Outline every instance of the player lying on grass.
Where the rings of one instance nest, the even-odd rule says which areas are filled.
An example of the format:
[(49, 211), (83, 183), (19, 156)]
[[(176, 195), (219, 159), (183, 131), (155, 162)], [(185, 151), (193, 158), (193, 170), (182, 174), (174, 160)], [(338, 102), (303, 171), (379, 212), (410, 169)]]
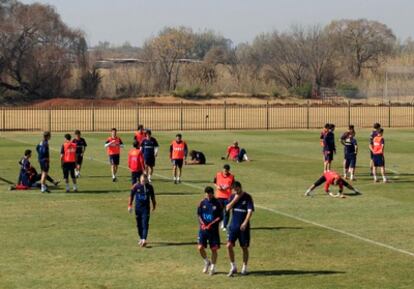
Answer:
[[(200, 228), (199, 226), (198, 241), (198, 250), (205, 263), (203, 270), (203, 273), (208, 273), (211, 275), (215, 274), (215, 269), (217, 258), (217, 251), (220, 247), (219, 223), (221, 219), (222, 213), (222, 209), (221, 205), (218, 200), (214, 196), (214, 188), (207, 186), (204, 191), (205, 193), (205, 198), (201, 201), (198, 207), (197, 212)], [(211, 261), (209, 260), (206, 252), (207, 244), (209, 244), (212, 253), (211, 257)]]
[[(19, 162), (20, 167), (20, 171), (18, 180), (17, 184), (10, 187), (11, 190), (24, 190), (32, 188), (40, 188), (41, 184), (37, 182), (41, 180), (41, 174), (38, 174), (35, 168), (31, 165), (30, 160), (32, 153), (31, 149), (26, 149), (24, 155), (24, 156)], [(59, 184), (59, 181), (56, 181), (51, 177), (48, 174), (45, 179), (56, 186)]]
[(238, 162), (247, 161), (249, 161), (249, 159), (247, 155), (247, 151), (243, 148), (240, 148), (238, 142), (239, 141), (234, 141), (232, 145), (227, 148), (227, 153), (226, 157), (222, 157), (222, 159), (231, 160)]
[[(311, 196), (311, 192), (317, 187), (325, 183), (324, 188), (325, 192), (329, 194), (330, 196), (334, 197), (338, 197), (345, 198), (345, 195), (343, 193), (343, 188), (344, 186), (353, 191), (355, 195), (357, 195), (361, 194), (357, 189), (352, 186), (341, 177), (337, 172), (333, 171), (329, 171), (325, 173), (305, 192), (305, 196)], [(339, 189), (339, 193), (337, 194), (332, 193), (329, 189), (331, 185), (338, 185)]]
[(191, 150), (189, 154), (190, 156), (190, 160), (186, 163), (189, 165), (202, 165), (206, 164), (206, 158), (204, 153), (200, 151)]
[(135, 211), (136, 221), (138, 233), (140, 239), (138, 243), (139, 247), (146, 247), (147, 243), (147, 239), (149, 228), (150, 210), (150, 201), (152, 204), (152, 211), (156, 210), (156, 202), (154, 190), (153, 186), (148, 183), (147, 175), (142, 174), (140, 178), (140, 182), (134, 185), (131, 190), (128, 206), (128, 212), (131, 214), (133, 210), (132, 207), (135, 198)]

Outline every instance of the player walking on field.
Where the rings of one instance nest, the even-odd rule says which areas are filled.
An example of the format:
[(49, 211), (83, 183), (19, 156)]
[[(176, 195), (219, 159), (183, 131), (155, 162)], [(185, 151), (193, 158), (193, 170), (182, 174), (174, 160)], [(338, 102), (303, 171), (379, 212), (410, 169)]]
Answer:
[(187, 157), (188, 152), (188, 148), (186, 142), (182, 140), (182, 136), (181, 134), (177, 134), (175, 140), (171, 142), (170, 149), (170, 159), (173, 165), (173, 179), (175, 184), (180, 183), (181, 183), (182, 168), (185, 161)]
[(229, 219), (229, 213), (226, 209), (230, 197), (232, 193), (232, 187), (235, 180), (234, 175), (231, 174), (229, 165), (225, 164), (222, 171), (217, 173), (214, 179), (214, 183), (216, 188), (216, 198), (220, 203), (223, 210), (223, 222), (221, 228), (224, 232), (227, 230)]
[(377, 168), (380, 168), (381, 173), (383, 180), (384, 183), (386, 183), (387, 179), (385, 175), (385, 167), (384, 148), (385, 142), (383, 137), (383, 133), (384, 129), (380, 128), (377, 134), (373, 139), (371, 144), (370, 145), (370, 149), (372, 153), (373, 157), (373, 164), (372, 173), (374, 178), (374, 182), (378, 182), (376, 172), (377, 172)]
[(152, 134), (151, 130), (147, 129), (146, 132), (146, 137), (142, 140), (141, 145), (141, 149), (143, 153), (145, 165), (145, 172), (148, 176), (148, 180), (151, 184), (152, 181), (153, 169), (154, 168), (157, 155), (158, 155), (159, 145), (157, 141), (153, 136), (152, 138)]
[(111, 131), (111, 137), (110, 137), (106, 140), (105, 147), (107, 150), (107, 152), (111, 166), (112, 179), (113, 183), (117, 181), (116, 173), (117, 175), (118, 168), (120, 161), (120, 154), (121, 150), (124, 146), (122, 140), (117, 135), (117, 130), (118, 129), (114, 128)]
[[(200, 203), (198, 207), (197, 212), (200, 228), (199, 227), (198, 240), (198, 248), (199, 252), (205, 263), (203, 270), (203, 273), (208, 273), (211, 275), (215, 275), (215, 268), (218, 256), (217, 251), (220, 247), (219, 223), (221, 219), (223, 207), (222, 209), (220, 202), (214, 197), (214, 189), (211, 187), (206, 187), (204, 191), (205, 191), (205, 197)], [(209, 244), (212, 253), (211, 257), (211, 261), (209, 260), (206, 252), (207, 244)]]
[(144, 173), (145, 169), (144, 158), (142, 152), (139, 148), (139, 143), (135, 140), (133, 143), (133, 148), (129, 151), (128, 156), (128, 166), (131, 172), (131, 177), (132, 185), (136, 184), (140, 179), (141, 175)]
[(43, 133), (43, 140), (37, 145), (36, 150), (38, 154), (38, 159), (41, 171), (41, 178), (40, 182), (41, 186), (41, 191), (42, 193), (46, 192), (50, 192), (46, 185), (46, 181), (50, 167), (50, 160), (49, 143), (48, 143), (51, 138), (51, 132), (47, 131)]
[(128, 212), (131, 214), (133, 210), (132, 206), (135, 199), (135, 211), (136, 221), (138, 233), (140, 239), (138, 243), (139, 246), (144, 247), (147, 245), (147, 240), (149, 228), (150, 210), (150, 201), (152, 204), (152, 211), (156, 210), (156, 202), (154, 190), (153, 185), (149, 184), (146, 175), (142, 174), (140, 178), (140, 182), (134, 185), (131, 190), (128, 206)]
[(140, 146), (142, 142), (146, 137), (146, 132), (143, 125), (141, 123), (139, 126), (138, 124), (137, 131), (135, 133), (134, 137), (134, 141), (137, 141), (139, 145)]
[(237, 273), (237, 267), (235, 261), (234, 247), (237, 240), (238, 240), (243, 252), (243, 266), (241, 272), (242, 275), (248, 275), (247, 266), (249, 257), (250, 233), (250, 222), (254, 209), (254, 205), (252, 197), (247, 193), (243, 191), (241, 183), (235, 180), (233, 187), (234, 194), (230, 198), (229, 203), (226, 207), (226, 210), (231, 211), (232, 216), (229, 230), (227, 248), (231, 266), (228, 276), (231, 277)]
[(77, 145), (73, 142), (71, 141), (71, 137), (70, 133), (65, 135), (65, 140), (61, 148), (61, 159), (62, 165), (63, 175), (66, 185), (66, 193), (70, 192), (69, 177), (70, 174), (73, 184), (73, 191), (77, 192), (77, 185), (75, 173), (76, 163), (76, 159)]
[(77, 147), (76, 152), (76, 164), (75, 175), (78, 179), (80, 176), (81, 166), (82, 166), (84, 154), (86, 150), (87, 145), (86, 141), (82, 136), (81, 138), (81, 134), (80, 130), (75, 130), (75, 137), (72, 142), (75, 143)]

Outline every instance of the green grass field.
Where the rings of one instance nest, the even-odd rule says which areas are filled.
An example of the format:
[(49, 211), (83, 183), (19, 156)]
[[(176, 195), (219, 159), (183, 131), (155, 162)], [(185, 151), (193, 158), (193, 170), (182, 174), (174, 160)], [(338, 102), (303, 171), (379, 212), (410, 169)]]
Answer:
[[(319, 187), (314, 198), (305, 198), (303, 194), (306, 188), (320, 176), (322, 166), (318, 131), (302, 131), (184, 132), (183, 136), (191, 148), (204, 151), (207, 156), (208, 166), (184, 166), (183, 183), (175, 186), (171, 180), (171, 168), (168, 158), (168, 146), (175, 133), (154, 133), (161, 145), (154, 181), (158, 205), (150, 220), (149, 248), (144, 249), (137, 247), (137, 236), (134, 217), (127, 213), (127, 202), (129, 194), (129, 173), (126, 169), (126, 150), (122, 153), (119, 183), (112, 183), (103, 144), (107, 134), (84, 134), (89, 144), (79, 185), (79, 193), (66, 194), (62, 185), (50, 194), (42, 194), (38, 191), (8, 191), (8, 185), (0, 180), (0, 288), (276, 288), (414, 288), (414, 167), (413, 162), (414, 134), (412, 130), (385, 130), (386, 143), (386, 158), (391, 184), (374, 184), (368, 174), (368, 130), (359, 130), (357, 136), (360, 146), (356, 187), (362, 191), (362, 196), (339, 199), (326, 196)], [(223, 232), (217, 268), (220, 273), (211, 277), (201, 273), (203, 262), (196, 249), (197, 226), (196, 207), (203, 196), (203, 189), (225, 162), (219, 159), (227, 145), (235, 139), (247, 149), (251, 163), (232, 164), (232, 170), (247, 192), (252, 194), (256, 207), (252, 220), (252, 239), (249, 277), (226, 278), (229, 267)], [(0, 136), (0, 178), (12, 181), (17, 180), (18, 170), (17, 162), (27, 147), (33, 149), (40, 140), (39, 134), (7, 133)], [(58, 150), (63, 140), (63, 134), (53, 134), (51, 176), (61, 179)], [(341, 172), (342, 149), (339, 149), (333, 167)], [(131, 144), (132, 133), (120, 133), (125, 143)], [(236, 261), (241, 268), (241, 251), (236, 247)], [(32, 163), (38, 168), (35, 152)]]

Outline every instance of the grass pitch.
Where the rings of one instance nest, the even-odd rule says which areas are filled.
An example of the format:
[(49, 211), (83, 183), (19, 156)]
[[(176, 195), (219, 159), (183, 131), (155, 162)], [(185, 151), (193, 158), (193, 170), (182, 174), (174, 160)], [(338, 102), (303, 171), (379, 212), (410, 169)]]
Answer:
[[(322, 169), (321, 153), (318, 141), (319, 131), (312, 131), (242, 132), (186, 132), (182, 135), (192, 149), (202, 150), (207, 156), (207, 166), (185, 166), (183, 174), (184, 184), (174, 185), (171, 180), (171, 166), (168, 159), (168, 146), (175, 133), (154, 133), (161, 145), (154, 178), (158, 209), (150, 216), (149, 249), (137, 248), (137, 236), (134, 217), (126, 213), (130, 183), (126, 163), (127, 148), (123, 151), (118, 183), (112, 183), (103, 144), (108, 134), (85, 134), (88, 145), (78, 193), (66, 194), (62, 185), (50, 194), (42, 194), (38, 191), (8, 191), (6, 181), (16, 181), (18, 172), (18, 161), (26, 148), (33, 149), (40, 140), (40, 134), (8, 133), (0, 137), (0, 240), (0, 288), (240, 288), (414, 288), (414, 196), (413, 192), (414, 172), (413, 158), (414, 132), (407, 130), (386, 130), (386, 162), (391, 184), (374, 184), (368, 174), (368, 130), (357, 131), (360, 148), (355, 186), (363, 192), (362, 196), (339, 199), (327, 197), (319, 187), (314, 198), (303, 198), (304, 190), (319, 177)], [(196, 207), (203, 196), (203, 187), (210, 184), (215, 174), (226, 161), (219, 160), (226, 148), (235, 138), (247, 149), (251, 162), (231, 165), (234, 173), (254, 199), (256, 207), (252, 220), (252, 237), (249, 276), (230, 278), (226, 277), (229, 265), (224, 243), (226, 238), (222, 232), (222, 248), (219, 252), (218, 275), (210, 277), (201, 273), (203, 263), (196, 249), (197, 229)], [(63, 140), (63, 134), (53, 134), (51, 142), (52, 152), (51, 176), (61, 179), (58, 151)], [(341, 172), (342, 150), (339, 146), (333, 168)], [(129, 146), (133, 133), (121, 133), (122, 140)], [(236, 261), (241, 268), (241, 251), (236, 247)], [(35, 152), (31, 162), (38, 168)]]

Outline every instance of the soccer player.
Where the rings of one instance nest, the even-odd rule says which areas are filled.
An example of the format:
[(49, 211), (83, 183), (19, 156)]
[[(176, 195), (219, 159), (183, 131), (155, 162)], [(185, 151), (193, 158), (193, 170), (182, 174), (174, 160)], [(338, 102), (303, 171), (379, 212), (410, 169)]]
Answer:
[(76, 143), (72, 142), (71, 139), (71, 135), (69, 134), (65, 134), (65, 141), (62, 146), (61, 149), (61, 158), (63, 174), (66, 185), (66, 193), (70, 192), (69, 177), (69, 173), (70, 175), (72, 180), (73, 186), (73, 191), (77, 193), (77, 185), (75, 173), (76, 163), (76, 155), (77, 147)]
[(348, 132), (344, 134), (341, 138), (341, 142), (344, 146), (344, 178), (347, 179), (348, 177), (348, 172), (349, 174), (350, 180), (354, 180), (355, 170), (356, 166), (356, 162), (358, 150), (357, 140), (355, 138), (355, 131), (353, 126), (351, 125), (349, 128)]
[[(324, 188), (325, 192), (331, 196), (334, 197), (338, 197), (345, 198), (345, 195), (341, 192), (343, 192), (343, 188), (344, 186), (351, 190), (357, 195), (361, 194), (357, 189), (352, 186), (342, 178), (341, 177), (337, 172), (333, 171), (327, 171), (329, 172), (325, 172), (305, 193), (305, 196), (311, 196), (311, 192), (317, 187), (324, 183), (325, 183)], [(339, 194), (334, 194), (329, 191), (329, 189), (331, 185), (338, 185), (339, 187)]]
[(47, 192), (49, 193), (50, 192), (47, 186), (46, 185), (46, 181), (50, 167), (50, 158), (49, 145), (48, 143), (51, 138), (51, 134), (48, 130), (43, 133), (43, 140), (37, 145), (36, 150), (38, 154), (38, 159), (41, 170), (41, 178), (40, 182), (41, 186), (41, 192), (43, 193)]
[(146, 132), (142, 124), (140, 124), (141, 125), (138, 125), (136, 133), (135, 131), (134, 140), (138, 142), (138, 143), (140, 146), (142, 142), (146, 137)]
[(199, 151), (191, 150), (189, 154), (191, 159), (190, 160), (187, 164), (192, 165), (202, 165), (206, 164), (206, 158), (203, 152)]
[(145, 169), (144, 158), (142, 152), (139, 148), (139, 143), (135, 140), (134, 139), (133, 145), (133, 149), (130, 150), (128, 154), (128, 166), (131, 172), (131, 177), (132, 185), (136, 184), (140, 179), (141, 175), (143, 174)]
[(227, 154), (225, 158), (223, 159), (231, 160), (239, 162), (245, 161), (249, 161), (246, 150), (244, 148), (240, 148), (238, 142), (239, 141), (234, 141), (232, 145), (227, 148)]
[(153, 136), (152, 138), (152, 134), (151, 130), (147, 129), (146, 132), (146, 137), (142, 140), (141, 145), (141, 149), (143, 153), (145, 165), (145, 172), (148, 177), (148, 180), (151, 184), (152, 180), (153, 170), (154, 168), (157, 155), (158, 155), (159, 145), (157, 141)]
[(383, 131), (385, 131), (381, 128), (380, 128), (376, 136), (373, 138), (372, 143), (370, 146), (370, 149), (372, 153), (373, 157), (373, 164), (372, 173), (374, 178), (374, 182), (378, 181), (376, 176), (377, 168), (380, 168), (384, 184), (388, 181), (385, 175), (385, 167), (384, 150), (384, 146), (385, 144), (383, 136)]
[(138, 243), (139, 247), (145, 247), (147, 244), (147, 238), (149, 229), (150, 209), (150, 201), (152, 204), (152, 211), (156, 210), (156, 201), (155, 196), (154, 189), (152, 185), (148, 183), (148, 180), (145, 174), (142, 174), (140, 178), (140, 182), (134, 185), (131, 190), (128, 206), (128, 212), (131, 214), (133, 210), (132, 207), (135, 198), (135, 211), (136, 221), (138, 233), (140, 239)]
[(228, 230), (227, 229), (229, 218), (229, 212), (225, 209), (229, 201), (229, 199), (232, 193), (232, 187), (235, 180), (234, 175), (231, 174), (229, 165), (225, 164), (222, 171), (217, 173), (214, 179), (214, 183), (216, 188), (216, 197), (220, 203), (223, 209), (223, 222), (220, 228), (224, 231)]
[(111, 133), (111, 137), (110, 137), (106, 140), (105, 147), (107, 150), (107, 152), (111, 166), (112, 179), (113, 183), (117, 181), (116, 173), (117, 175), (118, 168), (120, 161), (120, 154), (121, 150), (124, 146), (123, 142), (122, 141), (117, 135), (117, 130), (116, 128), (112, 128)]
[(332, 163), (334, 153), (336, 153), (335, 138), (334, 134), (335, 126), (334, 124), (329, 124), (327, 130), (327, 131), (323, 136), (322, 142), (323, 146), (324, 164), (324, 172), (330, 171), (331, 167), (331, 161)]
[[(374, 130), (371, 133), (369, 141), (370, 145), (373, 145), (373, 139), (377, 136), (380, 129), (381, 129), (381, 125), (378, 123), (374, 123), (373, 126)], [(370, 150), (370, 175), (374, 174), (372, 172), (374, 167), (373, 158), (373, 153), (371, 149)]]
[(250, 244), (250, 222), (254, 209), (254, 205), (252, 197), (247, 193), (243, 191), (241, 183), (235, 180), (233, 187), (234, 194), (230, 197), (228, 205), (226, 206), (226, 210), (232, 212), (232, 217), (229, 229), (227, 248), (231, 266), (228, 276), (231, 277), (237, 273), (237, 267), (235, 262), (234, 245), (238, 239), (243, 252), (243, 266), (241, 272), (242, 275), (248, 275), (247, 267), (249, 256), (249, 252), (248, 248)]
[(170, 149), (170, 160), (172, 161), (173, 167), (173, 179), (175, 184), (180, 183), (181, 183), (182, 168), (185, 160), (186, 160), (188, 152), (188, 147), (185, 141), (182, 140), (182, 136), (181, 134), (177, 134), (175, 140), (171, 142)]
[[(214, 189), (209, 186), (205, 188), (205, 197), (200, 203), (198, 207), (197, 212), (198, 217), (200, 226), (198, 236), (198, 249), (201, 256), (204, 259), (205, 265), (203, 269), (203, 273), (208, 273), (211, 275), (215, 275), (215, 268), (217, 260), (217, 251), (220, 247), (220, 238), (218, 225), (221, 219), (222, 212), (222, 208), (220, 203), (214, 196)], [(207, 247), (207, 242), (209, 245), (212, 253), (211, 258), (211, 262), (208, 258), (205, 250)]]
[(83, 161), (83, 157), (86, 150), (87, 144), (85, 139), (81, 137), (81, 133), (80, 130), (75, 130), (75, 138), (71, 141), (76, 144), (77, 147), (76, 152), (76, 162), (75, 175), (78, 179), (80, 176), (80, 172)]

